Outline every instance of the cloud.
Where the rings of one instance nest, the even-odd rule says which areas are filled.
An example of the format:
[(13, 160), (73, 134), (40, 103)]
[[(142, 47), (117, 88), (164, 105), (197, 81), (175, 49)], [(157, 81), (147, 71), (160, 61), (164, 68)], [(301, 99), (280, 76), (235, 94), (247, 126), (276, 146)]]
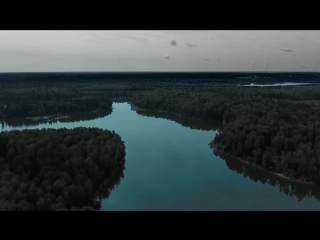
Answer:
[(301, 62), (301, 66), (305, 68), (309, 68), (309, 65), (304, 64), (306, 63)]
[(165, 59), (170, 59), (170, 56), (166, 53), (163, 54)]
[(268, 64), (266, 60), (263, 65), (263, 67), (268, 67)]
[(221, 62), (221, 60), (219, 59), (216, 60), (219, 62)]
[(206, 61), (210, 61), (210, 59), (203, 59)]
[(88, 35), (86, 36), (84, 36), (83, 39), (87, 41), (92, 41), (93, 39), (93, 37)]
[(176, 46), (177, 45), (175, 40), (173, 40), (169, 43), (173, 46)]
[(189, 43), (185, 44), (189, 47), (197, 47), (197, 45), (195, 44)]
[(318, 65), (318, 62), (313, 63), (316, 65)]
[(288, 48), (281, 48), (282, 51), (288, 52), (292, 52), (292, 50)]
[(255, 61), (252, 61), (250, 65), (250, 67), (255, 67)]

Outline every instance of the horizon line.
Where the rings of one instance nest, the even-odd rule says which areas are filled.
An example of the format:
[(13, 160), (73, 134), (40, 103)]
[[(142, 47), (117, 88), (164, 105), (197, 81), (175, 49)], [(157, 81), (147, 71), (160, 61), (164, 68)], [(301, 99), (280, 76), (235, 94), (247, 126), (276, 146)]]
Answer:
[(320, 73), (320, 71), (269, 71), (50, 71), (42, 72), (34, 71), (26, 72), (23, 71), (19, 72), (0, 72), (0, 74), (31, 74), (52, 73)]

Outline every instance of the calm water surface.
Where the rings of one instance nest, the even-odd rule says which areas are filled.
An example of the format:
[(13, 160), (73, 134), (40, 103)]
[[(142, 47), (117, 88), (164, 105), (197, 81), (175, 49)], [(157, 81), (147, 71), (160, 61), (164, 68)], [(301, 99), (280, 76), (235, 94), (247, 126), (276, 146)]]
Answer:
[(208, 143), (215, 137), (217, 127), (206, 122), (198, 122), (190, 120), (182, 119), (174, 115), (156, 113), (149, 111), (132, 111), (129, 103), (114, 103), (112, 114), (95, 119), (86, 121), (46, 123), (34, 126), (13, 126), (8, 123), (2, 123), (2, 130), (48, 128), (97, 127), (114, 131), (120, 135), (126, 146), (126, 167), (123, 178), (120, 183), (111, 193), (110, 197), (103, 201), (102, 210), (237, 210), (320, 210), (320, 191), (318, 187), (292, 183), (291, 184), (264, 171), (251, 167), (240, 162), (221, 158), (210, 149)]

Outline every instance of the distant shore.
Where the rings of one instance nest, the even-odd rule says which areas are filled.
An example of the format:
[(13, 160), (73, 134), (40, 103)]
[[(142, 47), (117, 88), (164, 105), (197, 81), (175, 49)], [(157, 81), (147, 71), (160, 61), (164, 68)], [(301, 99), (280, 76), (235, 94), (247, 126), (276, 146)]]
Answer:
[[(61, 119), (65, 119), (73, 116), (77, 114), (82, 114), (95, 113), (108, 111), (110, 110), (99, 110), (101, 111), (96, 110), (96, 111), (77, 112), (67, 113), (64, 114), (66, 115), (57, 114), (51, 115), (47, 115), (30, 117), (24, 117), (24, 119), (28, 119), (37, 122), (45, 122), (57, 120)], [(44, 118), (39, 120), (39, 117), (46, 117)]]
[(71, 116), (52, 115), (46, 115), (44, 116), (29, 117), (25, 117), (25, 119), (28, 119), (34, 121), (40, 122), (47, 121), (45, 122), (49, 121), (52, 121), (61, 119), (65, 119)]

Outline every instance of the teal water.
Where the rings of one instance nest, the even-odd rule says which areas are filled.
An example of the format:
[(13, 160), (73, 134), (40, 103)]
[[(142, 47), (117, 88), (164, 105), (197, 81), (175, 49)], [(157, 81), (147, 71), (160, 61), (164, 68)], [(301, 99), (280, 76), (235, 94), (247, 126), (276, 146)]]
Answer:
[[(233, 163), (227, 162), (214, 154), (207, 144), (214, 138), (216, 131), (206, 125), (202, 131), (199, 125), (195, 128), (189, 127), (185, 122), (180, 124), (178, 117), (166, 118), (155, 117), (151, 114), (145, 114), (131, 110), (130, 103), (113, 103), (113, 113), (107, 116), (88, 121), (45, 123), (35, 126), (13, 126), (6, 123), (2, 123), (2, 130), (48, 128), (97, 127), (114, 131), (120, 135), (126, 146), (126, 167), (123, 178), (120, 183), (111, 193), (108, 199), (103, 200), (102, 210), (191, 210), (320, 210), (320, 202), (313, 195), (318, 194), (319, 187), (309, 187), (300, 184), (287, 186), (282, 182), (257, 169), (252, 169), (242, 172), (241, 168), (248, 168), (239, 162)], [(288, 189), (283, 192), (283, 188), (291, 188), (291, 197)], [(274, 187), (270, 182), (276, 182)]]

